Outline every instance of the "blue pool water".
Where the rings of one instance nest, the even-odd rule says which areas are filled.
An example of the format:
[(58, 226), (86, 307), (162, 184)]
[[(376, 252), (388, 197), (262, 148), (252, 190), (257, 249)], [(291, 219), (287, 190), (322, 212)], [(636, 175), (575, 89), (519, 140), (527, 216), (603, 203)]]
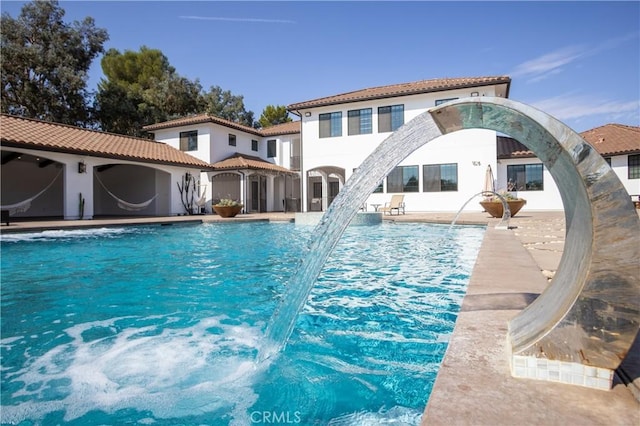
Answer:
[(85, 424), (224, 425), (276, 424), (335, 425), (418, 424), (442, 360), (484, 231), (481, 227), (455, 227), (421, 224), (388, 224), (348, 228), (317, 281), (282, 354), (258, 366), (254, 361), (263, 341), (265, 328), (306, 247), (313, 228), (289, 224), (235, 223), (163, 227), (140, 227), (50, 232), (2, 236), (1, 277), (2, 288), (1, 334), (2, 424)]

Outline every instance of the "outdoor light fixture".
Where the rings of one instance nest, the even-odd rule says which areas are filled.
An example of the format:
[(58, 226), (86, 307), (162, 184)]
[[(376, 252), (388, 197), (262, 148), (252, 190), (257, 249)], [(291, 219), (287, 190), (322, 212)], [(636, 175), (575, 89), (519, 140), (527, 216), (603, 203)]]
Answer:
[(471, 97), (475, 97), (479, 96), (479, 92), (471, 92)]
[(86, 164), (82, 161), (78, 163), (78, 172), (79, 174), (86, 173)]
[(311, 116), (311, 112), (305, 112), (305, 117), (310, 117)]

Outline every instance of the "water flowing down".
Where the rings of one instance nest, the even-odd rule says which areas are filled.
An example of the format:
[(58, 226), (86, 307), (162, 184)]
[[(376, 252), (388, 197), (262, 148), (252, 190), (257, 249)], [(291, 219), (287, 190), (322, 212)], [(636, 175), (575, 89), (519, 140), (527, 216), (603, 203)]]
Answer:
[(386, 176), (403, 160), (417, 149), (442, 134), (429, 112), (425, 112), (404, 125), (381, 143), (348, 180), (343, 188), (323, 216), (313, 232), (313, 239), (310, 243), (283, 295), (279, 305), (267, 326), (264, 344), (257, 356), (257, 362), (261, 363), (283, 350), (294, 327), (295, 322), (307, 299), (314, 284), (330, 254), (350, 222), (357, 213), (358, 209)]

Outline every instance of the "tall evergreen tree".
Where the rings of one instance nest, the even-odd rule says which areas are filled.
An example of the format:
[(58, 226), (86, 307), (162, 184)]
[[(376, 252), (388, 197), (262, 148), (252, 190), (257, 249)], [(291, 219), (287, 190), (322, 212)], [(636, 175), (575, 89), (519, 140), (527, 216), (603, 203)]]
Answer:
[(63, 19), (65, 12), (56, 1), (34, 1), (24, 5), (19, 16), (15, 19), (6, 13), (2, 14), (0, 25), (2, 29), (0, 41), (1, 73), (1, 108), (2, 112), (33, 118), (81, 126), (89, 125), (91, 121), (90, 94), (86, 88), (89, 68), (93, 59), (104, 51), (103, 45), (109, 38), (106, 30), (95, 27), (93, 18), (87, 17), (81, 22), (65, 23)]
[(292, 121), (288, 114), (287, 110), (285, 106), (281, 106), (267, 105), (264, 110), (259, 120), (259, 124), (262, 128), (266, 128), (274, 125), (281, 124)]
[(122, 53), (115, 49), (108, 50), (101, 62), (102, 68), (105, 76), (98, 85), (98, 93), (95, 106), (102, 130), (135, 136), (143, 136), (142, 126), (203, 111), (204, 105), (201, 93), (202, 89), (198, 81), (191, 81), (179, 75), (161, 51), (143, 46), (138, 53), (128, 50)]
[(226, 91), (218, 86), (212, 86), (208, 92), (204, 94), (205, 112), (230, 121), (250, 127), (257, 127), (254, 117), (254, 112), (246, 110), (244, 105), (243, 96), (233, 95), (230, 91)]

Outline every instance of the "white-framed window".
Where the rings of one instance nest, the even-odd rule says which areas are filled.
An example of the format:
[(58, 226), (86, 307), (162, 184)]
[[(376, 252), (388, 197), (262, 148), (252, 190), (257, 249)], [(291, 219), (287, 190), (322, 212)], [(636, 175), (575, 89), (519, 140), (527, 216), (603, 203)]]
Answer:
[(198, 140), (198, 133), (196, 129), (192, 131), (179, 132), (179, 142), (181, 151), (196, 151), (198, 148), (197, 138)]
[(368, 109), (350, 110), (348, 112), (348, 135), (371, 134), (372, 132), (372, 108), (366, 108)]
[(335, 112), (329, 113), (319, 114), (319, 137), (322, 138), (333, 137), (337, 137), (342, 136), (342, 112)]

